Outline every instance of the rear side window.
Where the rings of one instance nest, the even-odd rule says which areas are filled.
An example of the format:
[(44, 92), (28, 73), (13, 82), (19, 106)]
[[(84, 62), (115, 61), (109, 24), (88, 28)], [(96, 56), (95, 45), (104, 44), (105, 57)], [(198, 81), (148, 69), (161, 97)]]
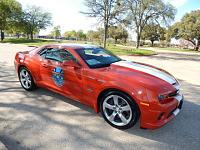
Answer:
[(45, 58), (47, 50), (49, 49), (47, 48), (45, 48), (41, 50), (37, 53), (42, 57)]

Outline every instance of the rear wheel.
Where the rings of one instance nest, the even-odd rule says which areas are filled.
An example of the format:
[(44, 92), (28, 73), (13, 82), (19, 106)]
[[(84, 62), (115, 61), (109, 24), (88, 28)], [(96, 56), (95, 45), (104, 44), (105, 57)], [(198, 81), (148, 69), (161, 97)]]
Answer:
[(101, 112), (106, 122), (107, 122), (112, 126), (119, 129), (127, 129), (133, 127), (136, 123), (139, 117), (139, 110), (136, 103), (126, 94), (122, 93), (124, 92), (116, 91), (112, 91), (107, 93), (102, 97), (100, 105)]
[(33, 78), (30, 72), (29, 70), (28, 72), (28, 69), (24, 67), (21, 67), (19, 70), (19, 78), (21, 85), (25, 90), (30, 91), (34, 90), (36, 87), (35, 83), (34, 82)]

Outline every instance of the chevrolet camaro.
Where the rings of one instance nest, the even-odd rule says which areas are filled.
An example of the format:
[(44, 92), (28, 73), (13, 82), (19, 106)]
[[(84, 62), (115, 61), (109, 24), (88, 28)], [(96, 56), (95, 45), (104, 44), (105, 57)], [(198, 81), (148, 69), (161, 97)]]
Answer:
[(155, 129), (160, 127), (167, 123), (179, 113), (183, 103), (183, 96), (180, 91), (180, 84), (171, 74), (159, 68), (147, 64), (124, 60), (116, 56), (110, 52), (98, 46), (82, 44), (55, 44), (43, 46), (29, 51), (18, 52), (15, 57), (15, 67), (18, 74), (21, 85), (25, 90), (30, 91), (40, 87), (46, 88), (69, 98), (85, 104), (93, 108), (97, 113), (100, 112), (107, 123), (119, 129), (127, 129), (135, 125), (139, 119), (141, 129), (142, 128)]

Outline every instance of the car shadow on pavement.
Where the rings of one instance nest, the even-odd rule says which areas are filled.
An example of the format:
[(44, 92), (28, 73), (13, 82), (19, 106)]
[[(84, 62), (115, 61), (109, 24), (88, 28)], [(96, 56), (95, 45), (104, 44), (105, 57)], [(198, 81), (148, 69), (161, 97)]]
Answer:
[(143, 137), (147, 139), (152, 140), (159, 142), (166, 143), (171, 146), (172, 149), (176, 148), (181, 149), (195, 149), (195, 150), (199, 149), (200, 145), (200, 132), (199, 128), (200, 124), (200, 100), (199, 96), (200, 92), (200, 85), (196, 85), (188, 83), (182, 80), (179, 80), (182, 86), (182, 92), (184, 95), (184, 101), (182, 109), (180, 113), (172, 120), (164, 126), (158, 129), (154, 130), (142, 130), (138, 128), (130, 129), (126, 130), (125, 132)]
[[(194, 85), (182, 80), (181, 82), (185, 99), (182, 111), (178, 116), (162, 128), (155, 130), (144, 130), (139, 128), (139, 124), (132, 128), (124, 131), (118, 130), (110, 126), (89, 107), (78, 102), (69, 99), (45, 89), (40, 88), (32, 92), (28, 92), (22, 89), (19, 83), (15, 72), (14, 67), (6, 66), (6, 64), (0, 64), (0, 141), (9, 149), (38, 149), (36, 148), (48, 149), (55, 146), (55, 144), (62, 143), (66, 143), (69, 147), (78, 148), (82, 145), (83, 150), (85, 145), (90, 148), (105, 149), (109, 145), (117, 145), (118, 149), (125, 149), (129, 147), (130, 149), (134, 146), (136, 148), (152, 148), (156, 144), (158, 145), (162, 143), (162, 149), (164, 143), (165, 149), (198, 149), (200, 146), (200, 132), (199, 128), (200, 124), (200, 106), (199, 97), (200, 85)], [(142, 143), (145, 139), (149, 142)], [(124, 139), (129, 138), (129, 141)]]
[(21, 143), (18, 141), (17, 141), (11, 137), (12, 136), (2, 134), (2, 136), (0, 133), (0, 143), (1, 141), (3, 145), (4, 143), (4, 149), (2, 150), (6, 149), (11, 150), (13, 149), (26, 150), (26, 148), (19, 144)]

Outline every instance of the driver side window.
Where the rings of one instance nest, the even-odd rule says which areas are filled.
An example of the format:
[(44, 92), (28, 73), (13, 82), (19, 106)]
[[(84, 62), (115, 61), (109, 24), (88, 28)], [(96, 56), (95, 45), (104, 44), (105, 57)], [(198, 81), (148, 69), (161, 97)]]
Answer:
[(60, 52), (60, 58), (62, 61), (62, 62), (70, 60), (75, 61), (76, 61), (76, 57), (75, 59), (74, 56), (69, 52), (67, 50), (61, 49)]
[(59, 51), (59, 49), (55, 48), (51, 48), (53, 49), (48, 50), (46, 54), (46, 57), (44, 58), (48, 59), (61, 62)]
[(42, 57), (46, 59), (50, 59), (50, 60), (62, 62), (70, 60), (72, 60), (76, 62), (77, 62), (76, 58), (69, 52), (67, 50), (54, 48), (46, 48), (42, 50), (38, 53), (41, 57)]

